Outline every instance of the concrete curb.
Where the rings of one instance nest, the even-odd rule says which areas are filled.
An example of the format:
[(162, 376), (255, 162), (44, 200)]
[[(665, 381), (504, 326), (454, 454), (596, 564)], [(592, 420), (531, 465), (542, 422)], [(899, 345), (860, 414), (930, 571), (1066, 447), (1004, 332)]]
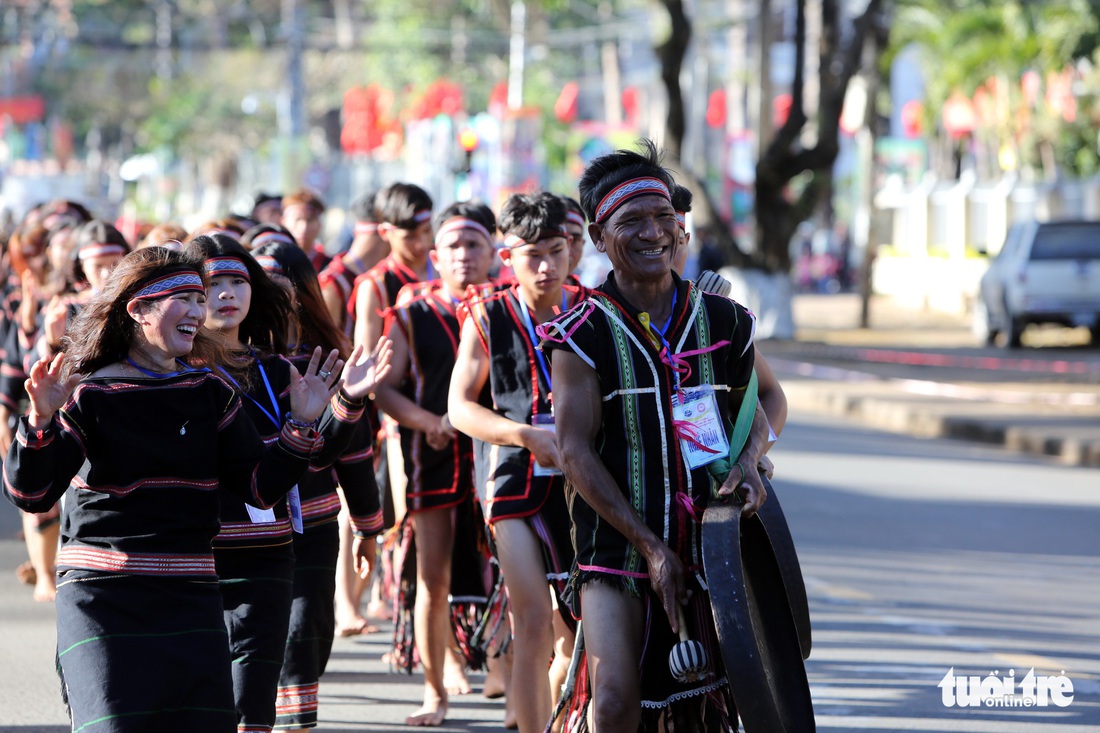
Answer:
[(903, 393), (891, 394), (896, 389), (886, 382), (857, 384), (812, 380), (780, 374), (791, 408), (842, 416), (870, 427), (922, 438), (946, 438), (992, 445), (1017, 453), (1053, 458), (1066, 465), (1088, 467), (1100, 467), (1100, 425), (1095, 410), (1043, 409), (1031, 406), (978, 404), (962, 400), (922, 398)]

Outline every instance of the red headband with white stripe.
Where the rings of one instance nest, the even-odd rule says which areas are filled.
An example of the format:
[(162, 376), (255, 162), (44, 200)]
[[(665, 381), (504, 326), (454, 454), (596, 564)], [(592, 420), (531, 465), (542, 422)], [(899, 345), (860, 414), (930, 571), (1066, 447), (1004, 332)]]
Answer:
[(277, 242), (293, 246), (297, 246), (297, 244), (291, 236), (278, 232), (269, 231), (261, 233), (251, 240), (250, 247), (253, 249), (257, 249), (261, 246), (268, 243)]
[(559, 237), (569, 238), (569, 233), (562, 227), (556, 230), (552, 229), (540, 232), (540, 237), (535, 240), (529, 241), (516, 234), (510, 234), (505, 237), (503, 244), (505, 249), (512, 249), (529, 244), (534, 244), (538, 242)]
[(116, 254), (125, 256), (129, 250), (125, 247), (121, 245), (112, 243), (90, 243), (81, 247), (78, 252), (78, 260), (82, 261), (96, 257), (106, 256)]
[(493, 238), (489, 231), (481, 224), (475, 220), (463, 217), (454, 217), (447, 220), (440, 228), (435, 237), (435, 244), (438, 248), (450, 245), (460, 237), (462, 231), (472, 231), (482, 238), (490, 247), (493, 243)]
[(208, 236), (217, 235), (222, 235), (230, 238), (238, 242), (241, 240), (241, 233), (225, 228), (212, 227), (201, 231), (200, 235)]

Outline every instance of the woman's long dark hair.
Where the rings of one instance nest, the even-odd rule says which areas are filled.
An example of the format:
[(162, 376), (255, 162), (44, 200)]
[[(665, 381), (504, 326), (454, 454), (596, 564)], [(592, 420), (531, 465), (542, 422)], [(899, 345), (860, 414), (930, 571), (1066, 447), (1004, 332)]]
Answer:
[(239, 335), (240, 341), (256, 350), (283, 355), (287, 355), (287, 327), (294, 317), (294, 312), (289, 295), (278, 283), (274, 282), (243, 246), (228, 236), (219, 234), (197, 236), (189, 244), (200, 251), (205, 259), (217, 257), (232, 257), (241, 261), (248, 270), (252, 293), (249, 309), (240, 326)]
[(296, 291), (298, 306), (299, 346), (312, 347), (320, 346), (326, 352), (335, 348), (345, 360), (350, 352), (348, 341), (333, 321), (323, 300), (316, 272), (308, 257), (298, 246), (280, 241), (274, 241), (263, 244), (251, 252), (255, 257), (267, 256), (277, 261), (284, 274), (292, 283)]
[[(113, 272), (106, 286), (89, 301), (76, 317), (62, 341), (62, 348), (68, 358), (65, 370), (66, 376), (76, 373), (87, 375), (125, 358), (134, 343), (139, 326), (127, 311), (127, 304), (144, 285), (154, 279), (176, 272), (194, 272), (202, 276), (203, 254), (192, 249), (176, 252), (160, 247), (146, 247), (128, 254)], [(221, 340), (200, 329), (195, 338), (193, 349), (184, 361), (194, 366), (215, 366), (225, 364), (227, 356)]]

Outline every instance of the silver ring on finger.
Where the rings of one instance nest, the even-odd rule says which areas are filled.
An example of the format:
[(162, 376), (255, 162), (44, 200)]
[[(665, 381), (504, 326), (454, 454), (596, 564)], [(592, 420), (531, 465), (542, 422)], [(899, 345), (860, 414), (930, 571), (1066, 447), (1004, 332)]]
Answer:
[(322, 370), (318, 372), (318, 376), (324, 380), (328, 380), (331, 375), (331, 371)]

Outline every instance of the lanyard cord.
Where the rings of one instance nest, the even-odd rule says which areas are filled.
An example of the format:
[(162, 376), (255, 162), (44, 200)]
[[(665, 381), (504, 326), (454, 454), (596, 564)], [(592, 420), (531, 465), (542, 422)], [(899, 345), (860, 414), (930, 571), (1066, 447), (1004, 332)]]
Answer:
[(184, 369), (179, 371), (163, 373), (155, 372), (142, 367), (134, 361), (131, 357), (127, 356), (126, 360), (128, 364), (140, 372), (150, 377), (157, 378), (165, 378), (174, 377), (193, 372), (209, 372), (209, 369), (193, 367), (179, 359), (174, 360)]
[[(550, 370), (544, 354), (538, 346), (539, 341), (530, 311), (522, 296), (517, 291), (517, 299), (520, 305), (525, 327), (531, 341), (531, 345), (536, 357), (541, 371), (546, 381), (548, 391), (552, 394), (552, 384)], [(562, 311), (566, 310), (567, 300), (567, 294), (563, 290), (562, 299)]]
[(254, 350), (250, 348), (249, 352), (260, 373), (274, 412), (270, 411), (259, 401), (243, 389), (239, 383), (223, 368), (218, 367), (222, 374), (230, 381), (240, 394), (251, 401), (272, 423), (276, 429), (280, 429), (282, 425), (281, 413), (278, 402), (265, 369), (261, 361), (257, 358)]

